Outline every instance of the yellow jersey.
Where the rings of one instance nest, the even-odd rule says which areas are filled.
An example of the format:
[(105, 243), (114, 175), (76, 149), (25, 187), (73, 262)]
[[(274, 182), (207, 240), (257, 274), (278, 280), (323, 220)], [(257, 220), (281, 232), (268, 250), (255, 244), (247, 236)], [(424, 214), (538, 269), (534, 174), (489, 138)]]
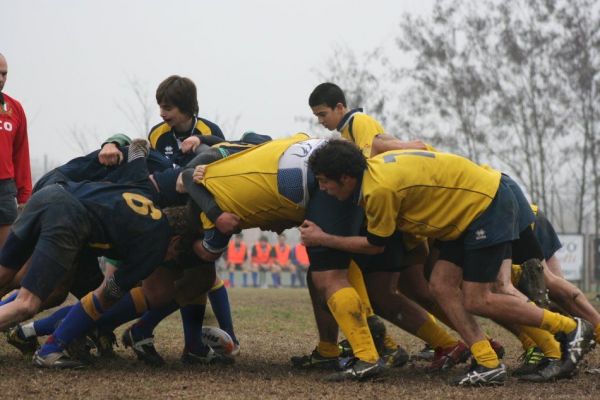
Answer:
[(344, 138), (353, 142), (359, 147), (365, 157), (370, 158), (373, 139), (378, 135), (384, 133), (384, 129), (380, 123), (372, 117), (363, 113), (361, 109), (356, 109), (347, 113), (340, 123), (338, 130)]
[[(267, 230), (275, 226), (280, 227), (282, 223), (286, 226), (296, 226), (304, 220), (305, 208), (298, 205), (280, 194), (278, 188), (278, 172), (279, 160), (282, 155), (291, 145), (309, 139), (308, 134), (299, 133), (289, 138), (270, 141), (214, 162), (207, 166), (202, 184), (211, 192), (220, 208), (224, 211), (233, 213), (240, 217), (242, 229), (257, 227)], [(202, 225), (206, 230), (214, 226), (205, 215), (201, 214)]]
[(499, 171), (483, 168), (465, 158), (453, 154), (416, 150), (402, 150), (383, 153), (367, 160), (367, 169), (363, 175), (361, 200), (367, 217), (367, 228), (369, 233), (383, 238), (390, 237), (396, 229), (410, 234), (445, 240), (453, 240), (458, 238), (476, 218), (486, 210), (494, 198), (499, 187), (501, 175)]

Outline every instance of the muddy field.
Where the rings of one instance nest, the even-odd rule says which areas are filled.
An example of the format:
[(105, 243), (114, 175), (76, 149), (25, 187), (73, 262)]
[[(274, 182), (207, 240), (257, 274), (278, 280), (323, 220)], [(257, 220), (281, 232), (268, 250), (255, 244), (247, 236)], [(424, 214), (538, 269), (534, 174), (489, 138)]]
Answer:
[[(289, 356), (310, 352), (316, 344), (316, 334), (307, 291), (296, 289), (231, 289), (230, 293), (237, 335), (243, 349), (234, 366), (184, 366), (179, 361), (182, 345), (182, 334), (179, 316), (175, 314), (161, 324), (157, 331), (156, 347), (167, 360), (168, 366), (158, 369), (152, 369), (137, 362), (133, 353), (121, 346), (116, 349), (118, 358), (110, 361), (101, 360), (83, 371), (51, 371), (38, 369), (23, 361), (19, 353), (7, 344), (4, 339), (0, 340), (0, 399), (69, 399), (74, 398), (97, 399), (121, 399), (125, 398), (154, 399), (239, 398), (250, 399), (290, 398), (307, 399), (501, 399), (600, 399), (600, 375), (591, 375), (581, 372), (576, 378), (552, 384), (525, 384), (511, 378), (504, 387), (469, 389), (451, 387), (446, 382), (465, 367), (459, 366), (448, 372), (439, 374), (428, 374), (424, 372), (425, 362), (411, 363), (402, 368), (392, 370), (382, 379), (375, 382), (326, 383), (319, 372), (299, 372), (290, 368)], [(516, 366), (521, 350), (518, 342), (505, 331), (490, 323), (484, 323), (486, 330), (505, 345), (507, 352), (505, 362), (509, 368)], [(422, 347), (422, 342), (390, 326), (393, 336), (413, 354)], [(600, 366), (600, 351), (596, 349), (586, 358), (586, 365), (594, 367)], [(207, 311), (206, 325), (217, 325), (211, 313)], [(119, 339), (122, 328), (116, 332)]]

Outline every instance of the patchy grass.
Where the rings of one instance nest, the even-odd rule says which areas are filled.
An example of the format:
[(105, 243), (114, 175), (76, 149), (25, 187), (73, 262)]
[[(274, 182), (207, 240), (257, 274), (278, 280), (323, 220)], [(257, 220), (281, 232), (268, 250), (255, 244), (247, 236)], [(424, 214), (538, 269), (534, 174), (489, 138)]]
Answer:
[[(289, 356), (311, 352), (316, 344), (317, 339), (308, 292), (300, 289), (235, 289), (229, 290), (237, 334), (241, 342), (242, 351), (234, 366), (184, 366), (179, 362), (182, 346), (182, 334), (179, 314), (174, 314), (162, 323), (156, 331), (156, 346), (169, 364), (163, 368), (151, 369), (137, 362), (133, 354), (121, 346), (116, 349), (118, 358), (114, 360), (100, 360), (87, 369), (76, 371), (51, 371), (37, 369), (23, 361), (19, 353), (3, 341), (0, 342), (0, 398), (5, 399), (33, 398), (38, 399), (66, 399), (75, 398), (98, 399), (163, 399), (232, 398), (265, 399), (278, 398), (333, 399), (337, 398), (368, 399), (422, 398), (437, 399), (579, 399), (599, 399), (600, 385), (596, 376), (580, 373), (576, 378), (552, 384), (523, 384), (511, 378), (504, 387), (494, 388), (462, 389), (449, 386), (446, 382), (465, 368), (460, 366), (449, 372), (440, 374), (428, 374), (424, 372), (425, 363), (420, 362), (390, 371), (384, 379), (374, 382), (327, 383), (322, 381), (323, 373), (291, 370)], [(489, 322), (482, 321), (486, 330), (507, 347), (506, 365), (514, 368), (521, 351), (519, 343), (504, 330)], [(394, 327), (388, 326), (394, 337), (412, 353), (423, 347), (420, 341)], [(600, 366), (600, 357), (597, 351), (587, 356), (586, 363), (592, 366)], [(217, 325), (211, 313), (207, 312), (206, 325)], [(118, 337), (124, 328), (117, 330)]]

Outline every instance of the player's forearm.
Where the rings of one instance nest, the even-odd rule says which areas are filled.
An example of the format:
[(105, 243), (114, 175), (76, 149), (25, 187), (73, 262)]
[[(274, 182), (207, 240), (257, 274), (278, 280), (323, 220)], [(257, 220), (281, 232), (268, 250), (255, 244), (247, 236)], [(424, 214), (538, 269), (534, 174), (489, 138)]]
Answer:
[(182, 180), (191, 198), (214, 224), (216, 220), (223, 212), (218, 205), (210, 192), (202, 185), (197, 184), (193, 182), (193, 170), (187, 169), (182, 172)]
[(339, 250), (352, 253), (369, 254), (371, 255), (383, 252), (384, 247), (372, 245), (365, 236), (339, 236), (328, 234), (322, 236), (321, 246), (328, 247)]
[(373, 139), (371, 153), (371, 157), (388, 151), (395, 150), (405, 150), (409, 149), (422, 150), (427, 150), (428, 148), (426, 144), (419, 140), (409, 141), (403, 141), (394, 137), (389, 135), (382, 134), (377, 136)]

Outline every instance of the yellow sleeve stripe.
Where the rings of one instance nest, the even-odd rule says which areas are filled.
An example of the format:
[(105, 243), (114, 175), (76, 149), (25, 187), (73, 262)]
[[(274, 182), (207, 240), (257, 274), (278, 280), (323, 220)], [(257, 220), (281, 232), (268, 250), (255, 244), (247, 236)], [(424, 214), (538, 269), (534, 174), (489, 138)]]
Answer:
[(201, 120), (199, 118), (198, 120), (195, 127), (201, 134), (202, 135), (206, 136), (208, 135), (212, 135), (212, 131), (210, 127)]
[(166, 133), (171, 131), (171, 129), (168, 124), (164, 123), (159, 125), (152, 130), (149, 135), (149, 139), (151, 147), (151, 148), (155, 149), (158, 141), (161, 136)]

